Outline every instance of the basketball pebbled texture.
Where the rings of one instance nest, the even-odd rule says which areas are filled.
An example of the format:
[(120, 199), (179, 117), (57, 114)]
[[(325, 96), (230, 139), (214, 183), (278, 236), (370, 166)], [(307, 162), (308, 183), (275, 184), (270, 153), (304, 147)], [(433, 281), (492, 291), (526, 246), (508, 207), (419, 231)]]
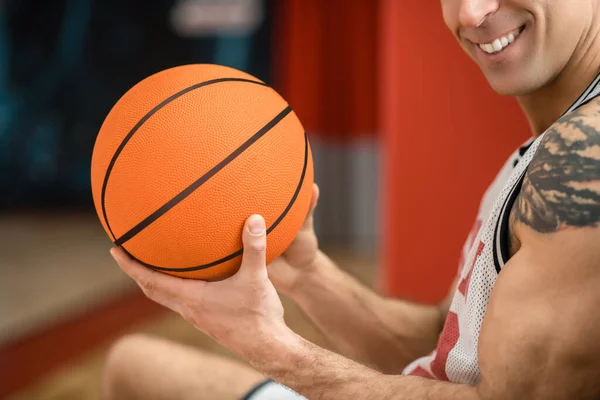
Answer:
[(313, 162), (309, 144), (300, 121), (278, 93), (253, 76), (231, 68), (215, 65), (199, 64), (181, 66), (165, 70), (148, 77), (126, 92), (108, 114), (99, 132), (93, 152), (91, 174), (93, 199), (100, 220), (111, 240), (144, 265), (176, 276), (208, 280), (222, 279), (236, 273), (241, 261), (241, 234), (245, 220), (252, 214), (262, 214), (267, 224), (267, 263), (277, 257), (288, 247), (302, 225), (310, 206), (313, 178)]

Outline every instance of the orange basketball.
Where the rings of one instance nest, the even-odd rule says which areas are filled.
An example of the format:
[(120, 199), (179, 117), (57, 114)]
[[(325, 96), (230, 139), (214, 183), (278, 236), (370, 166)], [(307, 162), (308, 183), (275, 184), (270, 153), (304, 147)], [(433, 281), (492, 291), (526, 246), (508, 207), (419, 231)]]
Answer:
[(251, 214), (262, 214), (267, 224), (267, 262), (272, 261), (288, 247), (302, 225), (310, 206), (313, 178), (313, 162), (309, 143), (302, 125), (288, 104), (277, 92), (255, 77), (228, 67), (202, 64), (180, 66), (157, 73), (141, 81), (124, 94), (108, 114), (99, 132), (92, 155), (91, 178), (94, 203), (101, 222), (113, 242), (147, 267), (176, 276), (216, 281), (232, 275), (239, 269), (242, 251), (241, 233), (245, 221)]

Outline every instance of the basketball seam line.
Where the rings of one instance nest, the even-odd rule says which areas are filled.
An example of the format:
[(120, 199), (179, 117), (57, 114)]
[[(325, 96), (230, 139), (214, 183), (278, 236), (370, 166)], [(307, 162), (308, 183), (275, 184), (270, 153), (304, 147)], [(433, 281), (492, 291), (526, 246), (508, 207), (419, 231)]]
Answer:
[(141, 118), (125, 137), (118, 147), (110, 161), (105, 174), (101, 192), (101, 205), (103, 217), (107, 227), (113, 240), (116, 239), (109, 222), (107, 215), (105, 202), (107, 186), (110, 175), (119, 156), (129, 141), (132, 137), (146, 121), (162, 108), (171, 102), (184, 95), (196, 89), (217, 83), (226, 82), (243, 82), (252, 83), (268, 87), (268, 85), (262, 82), (241, 78), (219, 78), (213, 80), (205, 81), (188, 87), (170, 96), (157, 105)]
[[(188, 272), (205, 269), (222, 263), (230, 260), (243, 254), (243, 248), (227, 256), (212, 262), (198, 266), (182, 268), (169, 268), (156, 266), (143, 262), (135, 257), (122, 246), (121, 247), (129, 256), (143, 265), (149, 268), (160, 271), (179, 272)], [(308, 139), (305, 131), (305, 148), (304, 163), (299, 182), (295, 191), (287, 206), (281, 214), (267, 230), (267, 235), (273, 231), (282, 221), (295, 203), (302, 187), (304, 183), (308, 162), (308, 155), (309, 151), (308, 146)]]
[(224, 168), (276, 125), (289, 114), (292, 110), (289, 105), (264, 126), (256, 133), (248, 139), (224, 159), (174, 197), (124, 234), (119, 238), (115, 240), (114, 244), (120, 246), (132, 238), (186, 198), (202, 185)]

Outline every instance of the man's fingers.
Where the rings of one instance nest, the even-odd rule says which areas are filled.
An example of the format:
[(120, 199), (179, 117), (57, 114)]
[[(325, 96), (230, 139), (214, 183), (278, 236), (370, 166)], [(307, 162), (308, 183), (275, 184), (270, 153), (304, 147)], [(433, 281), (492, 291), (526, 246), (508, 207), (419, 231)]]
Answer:
[(109, 251), (119, 265), (121, 269), (135, 281), (149, 298), (169, 308), (178, 304), (177, 300), (190, 283), (183, 279), (157, 272), (145, 267), (133, 260), (120, 248), (113, 248)]
[(266, 249), (267, 239), (265, 222), (262, 216), (258, 215), (252, 215), (246, 222), (243, 232), (242, 238), (244, 247), (243, 252), (243, 257), (240, 272), (245, 273), (245, 272), (254, 273), (259, 272), (266, 273)]
[(317, 184), (313, 184), (312, 193), (311, 205), (308, 213), (303, 225), (301, 229), (304, 230), (312, 230), (313, 228), (314, 216), (314, 212), (318, 203), (319, 196), (320, 194), (320, 190)]

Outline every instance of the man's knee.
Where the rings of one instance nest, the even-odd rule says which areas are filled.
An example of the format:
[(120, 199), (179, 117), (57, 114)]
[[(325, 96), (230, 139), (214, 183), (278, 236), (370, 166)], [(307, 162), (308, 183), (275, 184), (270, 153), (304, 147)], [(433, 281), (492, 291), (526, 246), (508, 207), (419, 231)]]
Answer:
[(200, 394), (209, 399), (234, 399), (241, 398), (249, 390), (265, 378), (258, 372), (236, 361), (209, 353), (193, 347), (189, 347), (160, 338), (137, 334), (125, 336), (115, 342), (109, 351), (106, 361), (103, 379), (103, 399), (109, 400), (166, 399), (197, 399)]
[(154, 339), (141, 334), (130, 334), (122, 337), (113, 343), (108, 352), (105, 363), (103, 374), (102, 390), (104, 399), (108, 400), (117, 399), (132, 398), (132, 391), (129, 386), (131, 382), (131, 375), (135, 370), (135, 366), (138, 360), (136, 356), (144, 353), (141, 349), (148, 346)]

